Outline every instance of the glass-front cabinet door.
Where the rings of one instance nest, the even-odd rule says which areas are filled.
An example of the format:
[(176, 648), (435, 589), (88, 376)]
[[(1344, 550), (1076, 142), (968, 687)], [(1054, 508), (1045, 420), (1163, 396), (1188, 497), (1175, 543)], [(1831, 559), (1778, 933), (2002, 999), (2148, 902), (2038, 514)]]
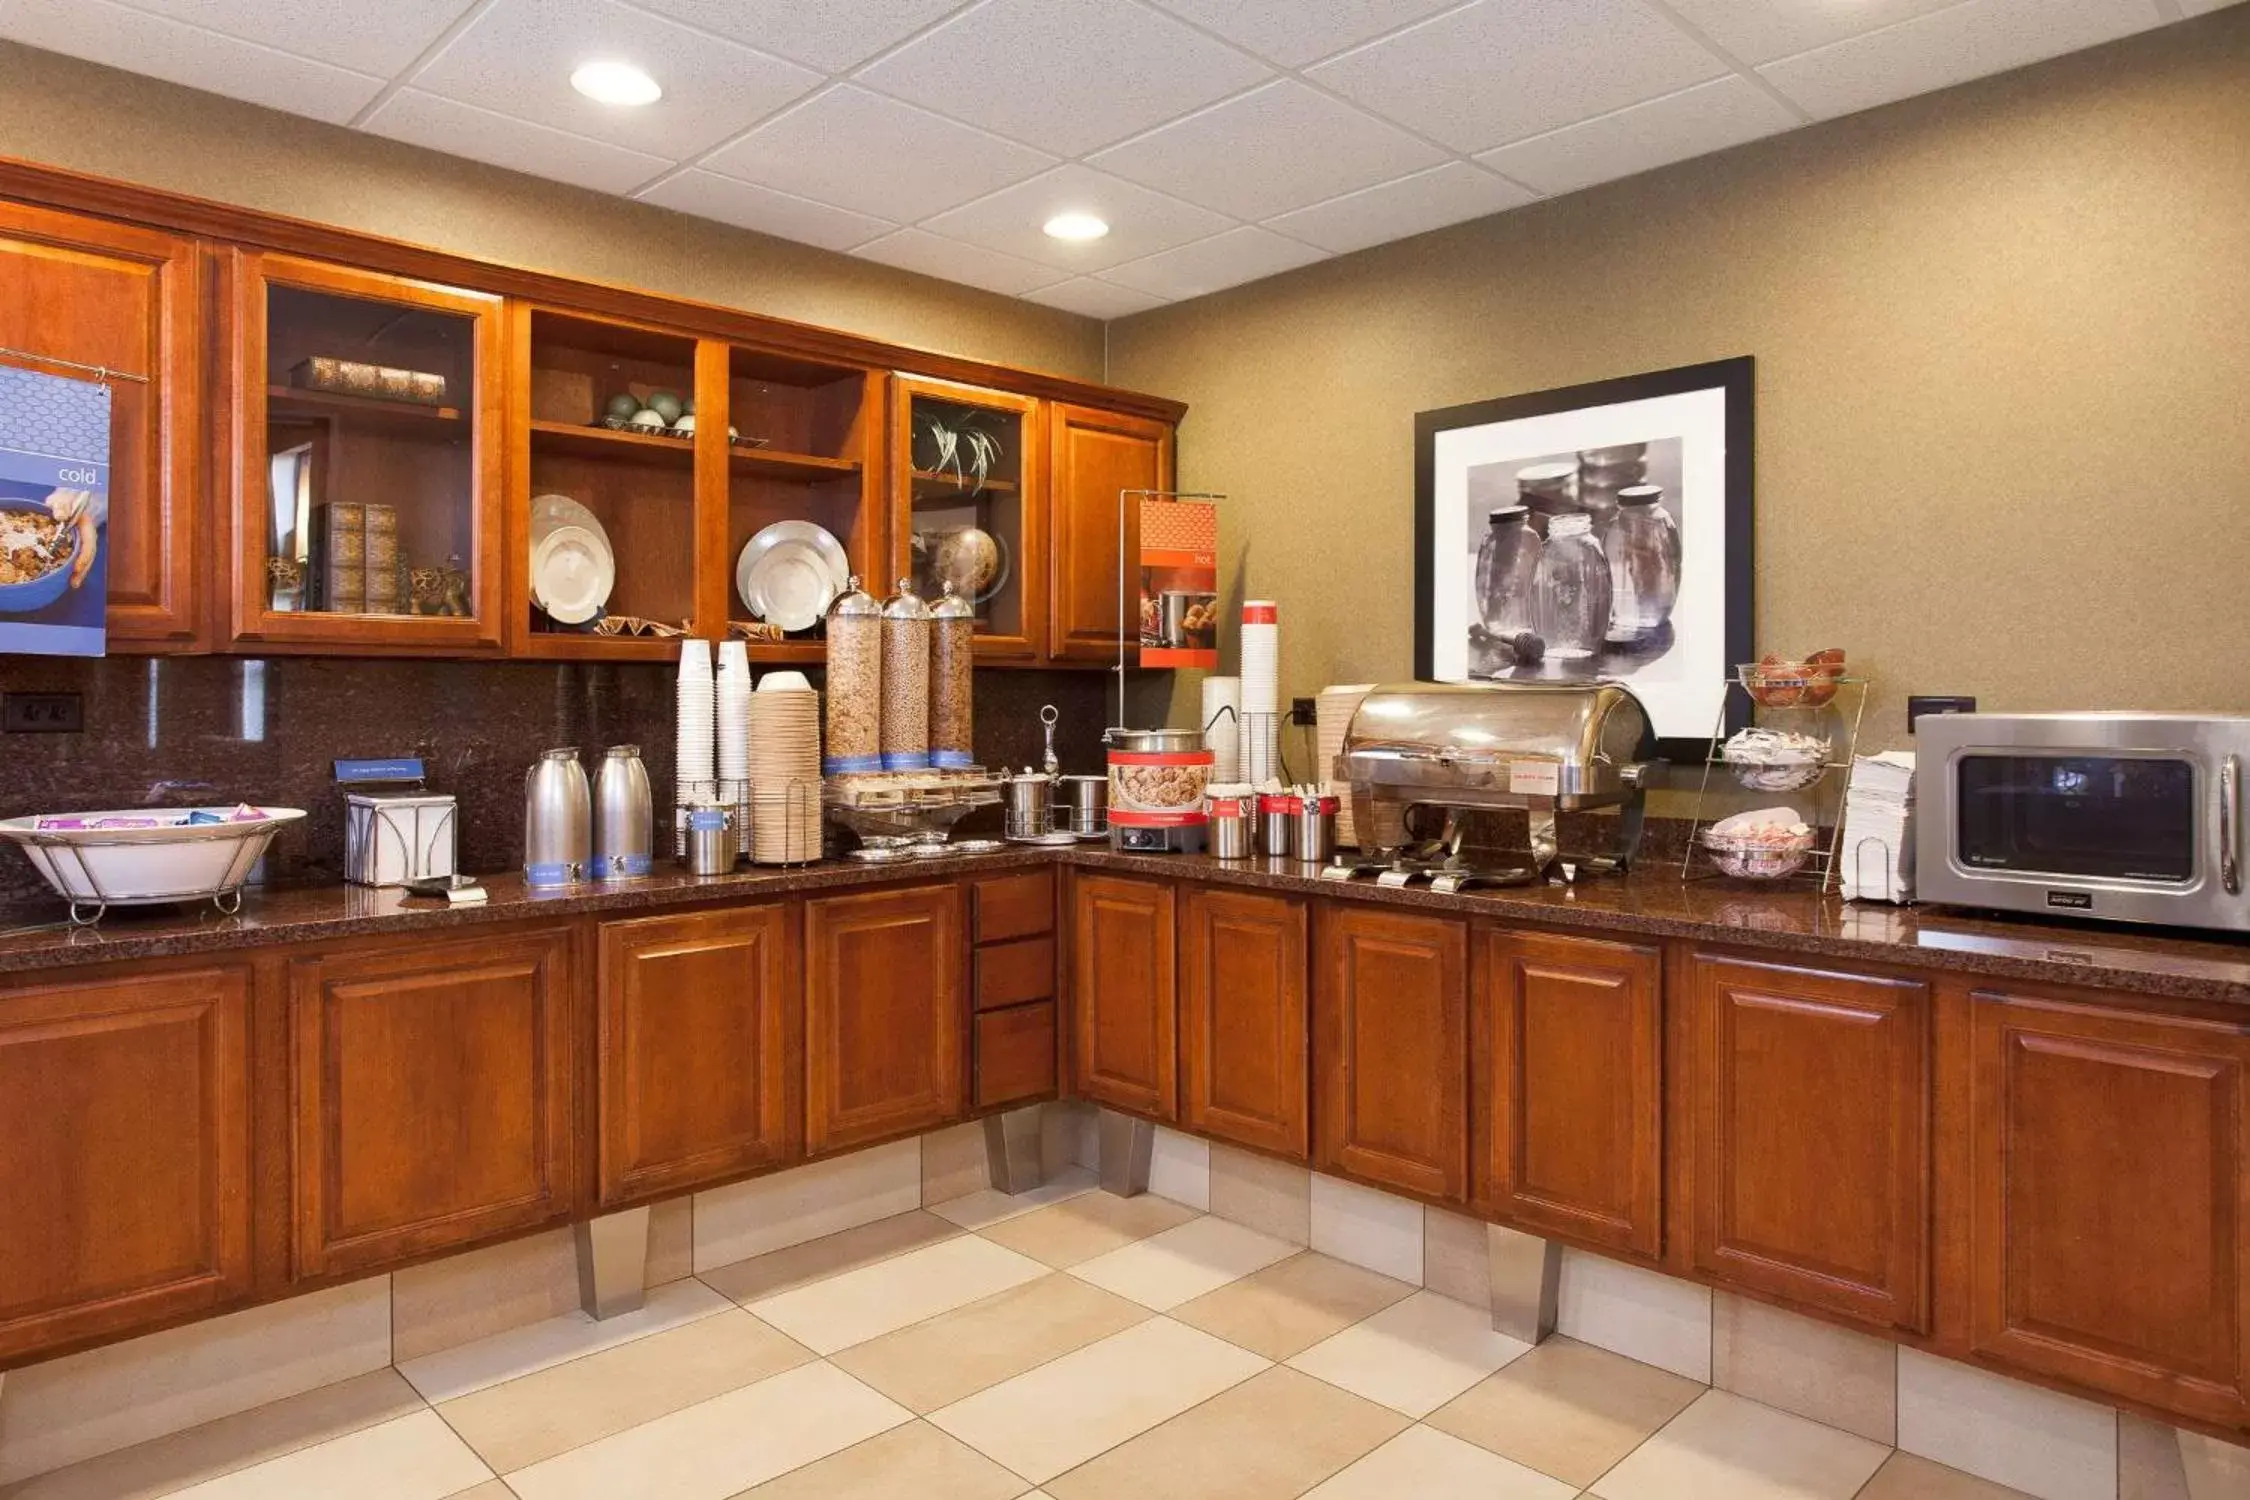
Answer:
[(998, 660), (1035, 660), (1043, 649), (1047, 560), (1037, 399), (901, 374), (893, 379), (891, 438), (894, 575), (869, 591), (888, 594), (899, 578), (911, 578), (926, 601), (935, 603), (948, 583), (973, 607), (978, 656)]
[(469, 651), (498, 648), (501, 632), (499, 378), (499, 298), (277, 255), (246, 252), (239, 257), (235, 381), (238, 555), (233, 632), (239, 641), (375, 651)]

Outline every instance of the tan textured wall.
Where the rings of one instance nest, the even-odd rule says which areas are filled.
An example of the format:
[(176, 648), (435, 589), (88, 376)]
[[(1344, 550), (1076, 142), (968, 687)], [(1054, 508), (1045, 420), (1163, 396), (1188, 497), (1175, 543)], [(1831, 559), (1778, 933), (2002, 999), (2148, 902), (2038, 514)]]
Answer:
[(1083, 378), (1101, 376), (1103, 328), (1093, 320), (660, 209), (487, 166), (0, 41), (0, 153), (370, 232), (479, 257), (750, 309), (926, 348)]
[[(1745, 353), (1758, 358), (1757, 636), (1760, 651), (1842, 646), (1878, 680), (1870, 725), (1881, 738), (1901, 737), (1906, 690), (1974, 692), (1989, 709), (2091, 706), (2250, 710), (2250, 6), (2112, 46), (1111, 324), (1111, 379), (1191, 402), (1180, 446), (1184, 484), (1231, 494), (1222, 539), (1248, 594), (1282, 601), (1284, 691), (1412, 674), (1412, 415), (1418, 410)], [(1180, 723), (1192, 716), (1194, 680), (1182, 673)]]

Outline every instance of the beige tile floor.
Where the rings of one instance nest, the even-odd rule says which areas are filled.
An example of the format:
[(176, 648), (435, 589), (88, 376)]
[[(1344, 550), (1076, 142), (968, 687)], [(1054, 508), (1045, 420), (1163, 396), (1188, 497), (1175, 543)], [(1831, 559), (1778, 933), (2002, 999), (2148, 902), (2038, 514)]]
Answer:
[(2002, 1500), (2016, 1493), (1585, 1344), (1557, 1338), (1535, 1349), (1493, 1332), (1481, 1310), (1155, 1197), (1119, 1200), (1096, 1192), (1011, 1203), (984, 1192), (708, 1271), (654, 1293), (648, 1313), (594, 1328), (572, 1318), (519, 1328), (42, 1476), (0, 1493), (0, 1500), (617, 1500), (1261, 1500), (1449, 1500)]

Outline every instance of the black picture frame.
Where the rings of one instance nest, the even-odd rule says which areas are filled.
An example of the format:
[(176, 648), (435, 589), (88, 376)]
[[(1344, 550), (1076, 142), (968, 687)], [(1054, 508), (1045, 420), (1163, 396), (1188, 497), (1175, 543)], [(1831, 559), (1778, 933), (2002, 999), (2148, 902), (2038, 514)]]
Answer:
[[(1723, 637), (1726, 672), (1736, 663), (1752, 660), (1754, 629), (1754, 430), (1755, 357), (1741, 356), (1418, 412), (1415, 418), (1415, 676), (1430, 681), (1435, 673), (1435, 590), (1441, 543), (1436, 534), (1436, 444), (1441, 432), (1707, 390), (1724, 391)], [(1672, 762), (1701, 762), (1708, 752), (1707, 732), (1658, 735), (1658, 755)], [(1725, 695), (1723, 682), (1716, 685), (1731, 710), (1727, 731), (1740, 727), (1731, 720), (1747, 711), (1738, 695)]]

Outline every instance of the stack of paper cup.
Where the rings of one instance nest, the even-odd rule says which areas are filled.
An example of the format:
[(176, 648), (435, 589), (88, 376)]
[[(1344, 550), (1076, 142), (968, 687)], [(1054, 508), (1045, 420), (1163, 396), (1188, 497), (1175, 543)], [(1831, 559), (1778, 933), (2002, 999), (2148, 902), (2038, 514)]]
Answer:
[(1361, 702), (1376, 684), (1350, 684), (1325, 687), (1316, 699), (1316, 765), (1311, 779), (1337, 792), (1341, 800), (1337, 823), (1337, 840), (1340, 845), (1356, 847), (1356, 831), (1352, 822), (1352, 810), (1347, 788), (1338, 784), (1335, 762), (1342, 753), (1349, 725)]
[[(683, 640), (676, 689), (676, 772), (675, 809), (716, 794), (715, 717), (716, 690), (713, 674), (711, 642), (700, 639)], [(675, 857), (684, 856), (685, 823), (676, 819)]]
[(720, 643), (715, 689), (716, 717), (716, 776), (723, 782), (737, 782), (749, 779), (749, 702), (752, 689), (752, 679), (744, 642), (731, 640)]
[(1258, 787), (1280, 777), (1278, 698), (1278, 607), (1274, 600), (1246, 600), (1243, 606), (1240, 651), (1241, 656), (1239, 770), (1244, 780)]
[(1240, 735), (1241, 679), (1233, 676), (1206, 676), (1201, 683), (1201, 720), (1205, 746), (1214, 753), (1211, 781), (1223, 784), (1237, 781), (1240, 764)]

